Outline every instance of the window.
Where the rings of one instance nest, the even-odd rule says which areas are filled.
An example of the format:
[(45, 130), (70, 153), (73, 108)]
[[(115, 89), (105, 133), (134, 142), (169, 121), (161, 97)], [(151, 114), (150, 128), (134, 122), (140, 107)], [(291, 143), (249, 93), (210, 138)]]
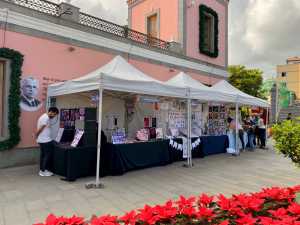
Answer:
[(281, 77), (286, 77), (287, 75), (287, 73), (286, 72), (282, 72), (281, 75)]
[(200, 17), (199, 26), (199, 47), (200, 53), (214, 58), (218, 57), (219, 52), (218, 51), (218, 22), (219, 24), (218, 16), (217, 12), (210, 8), (204, 5), (200, 5), (199, 8), (199, 19)]
[(148, 36), (158, 38), (158, 18), (157, 14), (156, 14), (149, 16), (147, 19), (147, 32)]
[(6, 109), (5, 110), (6, 101), (6, 89), (7, 91), (6, 85), (5, 68), (5, 63), (4, 61), (0, 61), (0, 137), (4, 137), (5, 136), (6, 120), (6, 113), (5, 115)]
[(203, 47), (205, 51), (213, 52), (214, 50), (214, 17), (211, 15), (207, 13), (205, 13), (204, 18), (204, 44), (203, 42), (204, 46)]

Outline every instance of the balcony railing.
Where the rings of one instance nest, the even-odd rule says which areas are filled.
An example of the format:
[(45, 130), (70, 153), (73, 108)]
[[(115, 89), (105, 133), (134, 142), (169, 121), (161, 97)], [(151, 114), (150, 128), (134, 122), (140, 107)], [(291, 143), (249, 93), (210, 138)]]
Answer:
[[(156, 38), (134, 30), (130, 29), (126, 26), (121, 26), (117, 24), (95, 17), (84, 13), (80, 13), (78, 22), (83, 25), (88, 26), (101, 31), (134, 41), (134, 42), (152, 47), (158, 48), (164, 50), (169, 50), (170, 43), (166, 41)], [(58, 17), (60, 16), (60, 5), (46, 0), (3, 0), (5, 1), (41, 12), (47, 14)]]

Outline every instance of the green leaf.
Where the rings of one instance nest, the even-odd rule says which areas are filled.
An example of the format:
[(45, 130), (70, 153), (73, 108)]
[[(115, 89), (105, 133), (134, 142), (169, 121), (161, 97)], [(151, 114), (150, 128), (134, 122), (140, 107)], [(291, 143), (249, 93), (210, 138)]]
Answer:
[(300, 193), (296, 193), (296, 195), (295, 202), (299, 204), (300, 204)]

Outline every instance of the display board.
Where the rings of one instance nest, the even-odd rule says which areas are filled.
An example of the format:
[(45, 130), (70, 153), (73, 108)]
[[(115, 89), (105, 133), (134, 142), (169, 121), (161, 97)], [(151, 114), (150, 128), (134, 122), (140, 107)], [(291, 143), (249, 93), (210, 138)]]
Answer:
[(227, 128), (226, 123), (227, 114), (225, 105), (210, 105), (209, 108), (208, 122), (207, 127), (208, 125), (208, 129), (207, 131), (208, 135), (225, 135), (226, 133)]

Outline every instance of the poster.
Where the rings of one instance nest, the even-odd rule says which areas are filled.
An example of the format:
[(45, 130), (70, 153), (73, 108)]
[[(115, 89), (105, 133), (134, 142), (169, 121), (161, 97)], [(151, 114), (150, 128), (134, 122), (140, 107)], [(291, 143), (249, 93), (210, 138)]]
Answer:
[(84, 133), (84, 131), (82, 130), (76, 130), (76, 132), (73, 140), (71, 144), (71, 147), (77, 147), (78, 144), (82, 137)]
[(21, 97), (20, 106), (22, 110), (32, 112), (36, 111), (40, 109), (42, 105), (42, 102), (38, 99), (39, 89), (39, 81), (33, 77), (26, 77), (21, 80), (20, 88), (21, 90)]
[(56, 142), (59, 143), (60, 143), (64, 130), (64, 128), (59, 128), (57, 135), (55, 139)]

